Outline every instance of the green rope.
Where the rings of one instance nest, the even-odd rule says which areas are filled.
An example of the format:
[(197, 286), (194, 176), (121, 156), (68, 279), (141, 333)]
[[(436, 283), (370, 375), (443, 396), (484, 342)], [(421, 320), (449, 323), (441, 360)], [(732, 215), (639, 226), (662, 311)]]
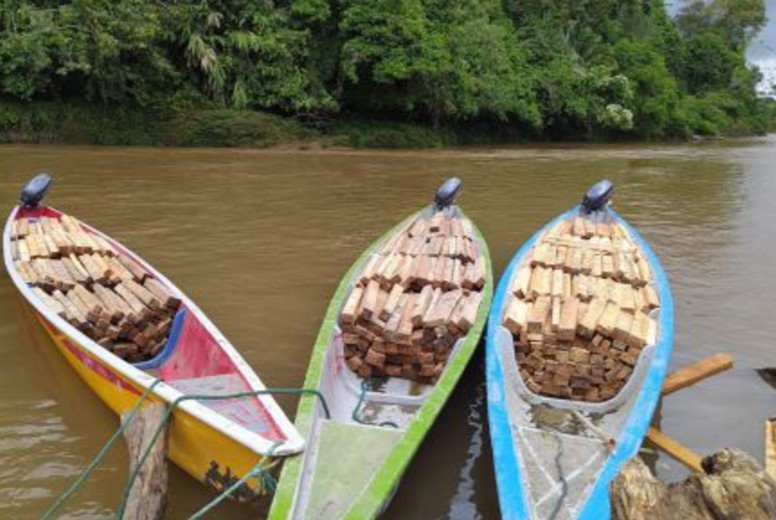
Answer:
[[(371, 388), (371, 379), (363, 379), (361, 385), (361, 390), (359, 398), (352, 412), (352, 420), (360, 424), (374, 426), (375, 424), (365, 421), (360, 417), (361, 413), (361, 409), (367, 393)], [(398, 429), (399, 425), (391, 421), (385, 421), (377, 424), (376, 426), (385, 427), (392, 427)]]
[(90, 474), (106, 455), (113, 445), (123, 433), (125, 429), (155, 387), (161, 380), (156, 378), (142, 394), (130, 411), (126, 419), (90, 463), (73, 483), (59, 496), (48, 510), (42, 514), (39, 520), (49, 520), (55, 512), (83, 485)]
[[(129, 493), (141, 468), (166, 425), (169, 421), (177, 405), (184, 401), (191, 400), (211, 401), (225, 399), (232, 399), (265, 395), (313, 395), (319, 399), (327, 419), (332, 417), (325, 398), (319, 390), (312, 389), (277, 388), (222, 395), (183, 395), (171, 403), (145, 450), (133, 470), (124, 490), (118, 512), (118, 520), (123, 518)], [(156, 378), (143, 393), (134, 405), (125, 419), (114, 434), (102, 448), (72, 485), (67, 488), (55, 501), (49, 509), (38, 520), (49, 520), (52, 516), (83, 484), (98, 464), (102, 461), (129, 424), (153, 390), (162, 381)], [(275, 443), (257, 466), (251, 470), (252, 474), (248, 477), (244, 477), (238, 484), (242, 484), (246, 479), (259, 474), (262, 480), (262, 485), (272, 489), (277, 487), (273, 477), (265, 472), (262, 468), (265, 460), (273, 455), (278, 443)], [(230, 485), (229, 494), (234, 491)]]
[(212, 511), (214, 508), (228, 497), (249, 479), (258, 475), (262, 477), (262, 486), (264, 483), (263, 477), (270, 474), (265, 470), (264, 465), (267, 459), (273, 455), (275, 449), (282, 443), (276, 442), (270, 449), (265, 457), (255, 466), (250, 470), (241, 478), (224, 490), (216, 497), (187, 519), (190, 520), (199, 520)]
[[(173, 401), (168, 408), (162, 420), (153, 435), (146, 449), (133, 469), (132, 473), (125, 486), (118, 511), (118, 520), (122, 520), (124, 515), (130, 490), (134, 484), (140, 469), (149, 455), (153, 446), (156, 442), (169, 421), (176, 407), (182, 402), (189, 400), (207, 401), (216, 400), (241, 398), (262, 395), (278, 394), (283, 395), (299, 395), (303, 394), (314, 395), (319, 398), (323, 407), (327, 419), (330, 419), (330, 413), (324, 397), (318, 390), (312, 389), (301, 389), (282, 388), (278, 389), (269, 389), (220, 395), (198, 395), (196, 394), (184, 395)], [(265, 457), (270, 456), (269, 452)]]

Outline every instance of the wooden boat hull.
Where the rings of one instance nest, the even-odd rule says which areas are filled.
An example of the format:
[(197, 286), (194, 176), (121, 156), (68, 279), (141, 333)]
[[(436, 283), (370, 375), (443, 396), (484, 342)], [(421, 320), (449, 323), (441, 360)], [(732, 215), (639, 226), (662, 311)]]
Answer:
[[(212, 489), (220, 490), (238, 479), (264, 458), (183, 410), (175, 410), (168, 432), (168, 456), (170, 460), (193, 477)], [(118, 416), (132, 408), (145, 389), (132, 382), (125, 376), (93, 357), (73, 339), (57, 329), (41, 315), (33, 310), (37, 318), (62, 354), (79, 376), (106, 405)], [(239, 498), (249, 500), (255, 497), (243, 488), (238, 493)], [(162, 400), (155, 395), (148, 398), (151, 403)]]
[[(264, 458), (272, 444), (241, 425), (235, 423), (200, 401), (184, 400), (175, 408), (168, 430), (168, 456), (176, 465), (207, 486), (216, 490), (224, 489), (244, 475)], [(104, 349), (49, 309), (34, 295), (16, 271), (9, 252), (9, 224), (15, 217), (16, 209), (9, 219), (4, 235), (5, 266), (21, 295), (58, 349), (80, 377), (117, 416), (130, 410), (155, 379), (164, 365), (148, 371), (141, 370)], [(186, 310), (198, 326), (187, 338), (197, 340), (194, 336), (198, 332), (209, 340), (220, 340), (226, 356), (234, 363), (246, 383), (254, 390), (264, 389), (258, 378), (201, 312), (185, 295), (181, 294)], [(272, 454), (278, 456), (296, 453), (302, 449), (304, 443), (269, 395), (261, 398), (261, 405), (267, 405), (267, 414), (286, 440)], [(171, 403), (185, 394), (177, 384), (160, 376), (163, 382), (157, 385), (148, 397), (149, 401)], [(234, 493), (235, 498), (249, 501), (265, 491), (257, 481), (250, 481)], [(170, 287), (175, 287), (159, 273), (135, 256), (137, 261)]]
[[(531, 493), (532, 479), (536, 469), (535, 454), (527, 454), (524, 448), (530, 444), (516, 439), (515, 432), (519, 430), (516, 409), (527, 404), (511, 384), (510, 373), (514, 372), (514, 354), (510, 357), (506, 352), (512, 349), (511, 337), (507, 348), (502, 320), (512, 278), (524, 257), (529, 252), (543, 232), (559, 221), (576, 213), (579, 209), (575, 208), (556, 218), (524, 244), (510, 262), (497, 287), (488, 325), (487, 338), (486, 368), (489, 422), (502, 518), (514, 520), (540, 520), (550, 516), (539, 512)], [(646, 434), (659, 399), (673, 344), (673, 302), (668, 281), (660, 263), (646, 241), (617, 214), (609, 208), (612, 217), (627, 229), (650, 263), (661, 304), (658, 339), (651, 352), (651, 361), (642, 373), (620, 408), (622, 415), (619, 419), (614, 450), (608, 451), (602, 446), (600, 458), (595, 464), (591, 463), (592, 472), (578, 494), (578, 500), (556, 516), (556, 520), (567, 519), (604, 520), (610, 518), (608, 486), (626, 461), (636, 455)], [(555, 491), (548, 491), (548, 496), (557, 491), (558, 482), (546, 484)], [(583, 475), (586, 468), (580, 468), (575, 476)], [(546, 469), (547, 475), (555, 471), (552, 467)]]
[[(483, 237), (475, 228), (481, 252), (487, 265), (487, 280), (482, 292), (482, 301), (475, 323), (449, 360), (444, 372), (406, 426), (400, 429), (390, 429), (358, 425), (339, 425), (333, 428), (321, 428), (321, 408), (314, 398), (306, 397), (299, 402), (295, 424), (309, 447), (305, 454), (285, 460), (280, 483), (274, 498), (269, 518), (275, 520), (285, 519), (340, 518), (355, 520), (371, 519), (381, 514), (394, 495), (402, 476), (461, 376), (479, 342), (487, 317), (492, 291), (492, 277), (489, 253)], [(353, 280), (376, 250), (417, 215), (413, 215), (383, 235), (356, 261), (342, 280), (330, 303), (315, 344), (305, 382), (305, 388), (326, 388), (337, 370), (331, 346), (338, 327), (338, 317), (353, 284)], [(302, 477), (321, 478), (328, 497), (315, 497), (316, 489), (309, 493), (313, 498), (304, 498), (300, 483)], [(321, 507), (313, 512), (299, 501), (309, 504), (312, 499)], [(337, 446), (317, 449), (320, 438)], [(327, 506), (342, 513), (328, 515)], [(363, 452), (362, 456), (352, 457), (346, 454)], [(329, 408), (338, 406), (330, 401)]]

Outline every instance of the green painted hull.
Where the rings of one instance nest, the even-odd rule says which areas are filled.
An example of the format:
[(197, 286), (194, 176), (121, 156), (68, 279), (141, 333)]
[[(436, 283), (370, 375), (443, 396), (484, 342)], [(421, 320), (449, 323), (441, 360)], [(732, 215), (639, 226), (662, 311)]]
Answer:
[[(481, 251), (487, 265), (487, 280), (482, 292), (483, 298), (475, 322), (455, 356), (451, 357), (445, 370), (407, 428), (390, 443), (390, 448), (384, 459), (369, 476), (365, 488), (351, 502), (343, 518), (354, 520), (363, 520), (377, 517), (388, 504), (410, 462), (459, 380), (479, 343), (487, 318), (492, 298), (493, 284), (491, 261), (486, 242), (478, 229), (474, 226)], [(390, 237), (418, 214), (413, 214), (381, 237), (357, 260), (344, 277), (331, 301), (317, 338), (304, 384), (304, 388), (320, 388), (326, 353), (336, 327), (339, 314), (353, 277), (359, 272), (367, 259)], [(285, 461), (279, 485), (276, 491), (269, 516), (273, 520), (290, 519), (294, 509), (303, 468), (304, 455), (299, 455)], [(304, 438), (309, 438), (318, 405), (315, 396), (306, 396), (301, 398), (296, 415), (295, 426)], [(343, 454), (348, 451), (352, 442), (352, 437), (343, 431), (341, 437)], [(343, 486), (343, 482), (331, 481), (332, 490)]]

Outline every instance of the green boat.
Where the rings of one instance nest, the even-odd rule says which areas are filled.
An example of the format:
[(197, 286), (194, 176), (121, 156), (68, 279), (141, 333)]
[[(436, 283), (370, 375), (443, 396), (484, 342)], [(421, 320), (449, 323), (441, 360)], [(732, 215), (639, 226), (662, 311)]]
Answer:
[[(273, 519), (372, 519), (382, 513), (392, 498), (409, 463), (455, 387), (480, 340), (490, 307), (493, 285), (489, 252), (483, 236), (454, 203), (462, 185), (456, 177), (445, 182), (437, 191), (434, 203), (404, 220), (376, 241), (346, 273), (329, 305), (314, 347), (304, 387), (318, 390), (323, 398), (308, 394), (300, 400), (294, 424), (307, 443), (305, 453), (286, 459), (268, 518)], [(374, 302), (368, 294), (377, 279), (385, 292), (391, 290), (391, 280), (403, 286), (399, 301), (414, 308), (411, 322), (401, 334), (405, 319), (391, 321), (384, 309), (370, 309)], [(405, 278), (391, 278), (387, 257), (400, 251), (407, 259)], [(373, 326), (384, 315), (385, 340), (368, 334), (382, 329)], [(435, 294), (427, 305), (420, 303), (431, 291)], [(426, 364), (412, 364), (415, 355)], [(448, 315), (444, 302), (455, 307)], [(376, 305), (390, 306), (391, 298)], [(436, 365), (426, 363), (433, 355)], [(410, 327), (412, 342), (406, 340)], [(432, 261), (431, 269), (422, 262)], [(409, 268), (410, 259), (417, 263)]]

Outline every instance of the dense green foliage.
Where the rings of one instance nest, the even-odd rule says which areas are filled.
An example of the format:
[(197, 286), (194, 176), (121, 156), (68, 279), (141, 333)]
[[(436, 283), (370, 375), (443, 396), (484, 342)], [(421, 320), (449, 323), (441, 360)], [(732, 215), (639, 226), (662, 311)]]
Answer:
[[(677, 17), (669, 18), (662, 0), (172, 0), (151, 2), (142, 0), (0, 0), (0, 132), (34, 128), (35, 110), (23, 107), (44, 106), (50, 128), (67, 127), (80, 109), (53, 109), (58, 106), (83, 107), (98, 115), (95, 124), (135, 126), (158, 129), (138, 142), (165, 142), (164, 133), (189, 116), (201, 123), (183, 142), (231, 142), (225, 121), (237, 124), (238, 145), (264, 141), (251, 127), (265, 121), (256, 110), (292, 117), (329, 133), (345, 128), (351, 145), (402, 143), (402, 135), (436, 143), (480, 139), (651, 139), (684, 138), (694, 134), (746, 133), (766, 131), (773, 109), (754, 94), (759, 72), (746, 64), (744, 50), (765, 23), (763, 0), (685, 0)], [(381, 121), (378, 133), (366, 130), (369, 122)], [(222, 115), (208, 125), (201, 113)]]

